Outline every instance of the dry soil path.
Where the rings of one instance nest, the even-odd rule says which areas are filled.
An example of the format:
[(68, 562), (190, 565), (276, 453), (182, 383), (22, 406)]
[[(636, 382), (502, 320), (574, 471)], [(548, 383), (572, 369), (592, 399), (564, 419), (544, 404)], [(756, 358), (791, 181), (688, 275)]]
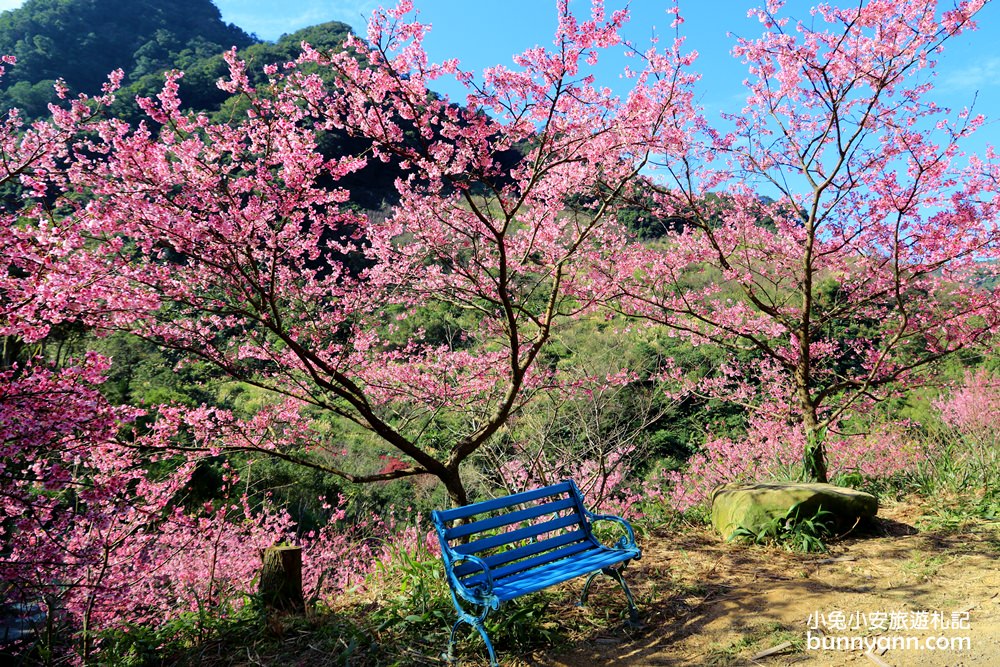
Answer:
[[(899, 503), (881, 509), (878, 530), (872, 535), (843, 539), (827, 554), (791, 554), (780, 550), (726, 545), (706, 529), (696, 528), (645, 537), (643, 559), (629, 568), (628, 578), (644, 605), (646, 628), (631, 633), (621, 628), (581, 638), (565, 654), (538, 654), (521, 658), (522, 663), (549, 667), (778, 665), (829, 666), (854, 665), (908, 667), (1000, 667), (1000, 522), (976, 522), (962, 526), (926, 527), (928, 509), (914, 503)], [(620, 592), (608, 586), (595, 603), (618, 608)], [(861, 645), (876, 645), (876, 652), (865, 651)]]

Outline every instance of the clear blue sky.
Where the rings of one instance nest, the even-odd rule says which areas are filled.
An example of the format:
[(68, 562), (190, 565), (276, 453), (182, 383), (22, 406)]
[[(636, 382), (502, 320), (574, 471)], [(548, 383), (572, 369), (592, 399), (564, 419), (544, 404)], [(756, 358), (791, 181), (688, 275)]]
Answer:
[[(425, 44), (434, 61), (457, 56), (465, 69), (475, 71), (499, 63), (509, 64), (512, 55), (536, 44), (550, 44), (555, 24), (555, 0), (414, 0), (422, 21), (434, 26)], [(746, 18), (747, 9), (763, 4), (763, 0), (680, 0), (687, 46), (699, 52), (696, 69), (704, 75), (699, 88), (700, 100), (712, 118), (721, 110), (738, 111), (744, 99), (743, 83), (746, 68), (729, 54), (734, 41), (727, 32), (751, 37), (760, 31), (758, 22)], [(980, 28), (953, 41), (939, 60), (937, 80), (938, 102), (958, 109), (975, 101), (977, 111), (1000, 120), (1000, 6), (995, 2), (984, 9), (978, 18)], [(338, 20), (350, 24), (363, 35), (365, 19), (380, 2), (373, 0), (215, 0), (224, 18), (265, 39), (276, 39), (279, 35), (323, 21)], [(628, 37), (643, 45), (654, 30), (665, 39), (672, 36), (664, 0), (632, 0)], [(1000, 146), (1000, 121), (984, 129), (970, 148), (980, 149), (985, 141)], [(786, 7), (802, 7), (803, 19), (813, 2), (790, 0)], [(585, 15), (589, 10), (590, 0), (571, 0)], [(441, 92), (461, 96), (460, 90), (443, 85)], [(618, 72), (609, 70), (607, 84), (614, 85)], [(606, 0), (609, 7), (618, 7), (621, 0)]]
[[(426, 44), (433, 60), (458, 57), (466, 70), (478, 71), (496, 63), (510, 64), (511, 55), (536, 44), (550, 44), (553, 31), (555, 0), (414, 0), (423, 21), (434, 26)], [(721, 109), (737, 111), (743, 99), (744, 67), (729, 55), (733, 42), (726, 32), (751, 36), (760, 30), (755, 21), (746, 19), (747, 8), (761, 4), (764, 0), (680, 0), (688, 46), (701, 54), (695, 69), (701, 72), (700, 99), (711, 117)], [(957, 108), (970, 104), (978, 92), (977, 110), (1000, 120), (1000, 6), (994, 2), (979, 15), (980, 29), (955, 40), (940, 59), (937, 81), (939, 103)], [(380, 2), (372, 0), (214, 0), (225, 19), (268, 41), (303, 27), (330, 20), (344, 21), (363, 34), (365, 19)], [(644, 44), (654, 29), (664, 38), (671, 37), (664, 0), (631, 0), (632, 21), (628, 33), (637, 44)], [(983, 130), (980, 139), (1000, 145), (1000, 122)], [(0, 10), (20, 6), (22, 0), (0, 0)], [(801, 7), (803, 15), (813, 2), (790, 0), (789, 7)], [(571, 0), (583, 13), (589, 12), (589, 0)], [(455, 96), (460, 90), (442, 84), (442, 92)], [(618, 72), (609, 70), (607, 84), (613, 86)], [(622, 0), (607, 0), (609, 7), (617, 7)]]

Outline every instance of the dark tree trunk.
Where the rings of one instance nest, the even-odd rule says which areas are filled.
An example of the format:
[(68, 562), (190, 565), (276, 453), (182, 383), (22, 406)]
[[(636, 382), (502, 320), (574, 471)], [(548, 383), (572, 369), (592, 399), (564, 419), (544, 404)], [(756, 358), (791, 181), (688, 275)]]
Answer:
[(459, 507), (468, 504), (468, 499), (467, 494), (460, 476), (457, 470), (449, 470), (446, 475), (439, 476), (442, 482), (443, 482), (448, 492), (453, 507)]

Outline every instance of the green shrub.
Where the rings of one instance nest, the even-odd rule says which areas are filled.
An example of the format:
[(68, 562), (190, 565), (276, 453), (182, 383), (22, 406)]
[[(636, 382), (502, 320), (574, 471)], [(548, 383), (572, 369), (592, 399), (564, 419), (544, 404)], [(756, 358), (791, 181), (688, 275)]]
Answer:
[(828, 550), (825, 541), (833, 535), (832, 522), (833, 514), (819, 507), (813, 515), (802, 514), (801, 502), (790, 508), (783, 517), (776, 517), (755, 531), (743, 525), (737, 528), (730, 539), (744, 541), (755, 544), (774, 546), (781, 546), (790, 551), (803, 552), (824, 552)]

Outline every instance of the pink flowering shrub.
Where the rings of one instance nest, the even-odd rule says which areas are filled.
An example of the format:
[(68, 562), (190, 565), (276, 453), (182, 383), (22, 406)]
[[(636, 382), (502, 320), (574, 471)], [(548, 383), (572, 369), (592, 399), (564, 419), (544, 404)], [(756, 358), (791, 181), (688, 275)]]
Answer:
[(856, 473), (867, 479), (884, 479), (903, 472), (912, 471), (927, 458), (926, 447), (922, 441), (914, 437), (908, 421), (899, 421), (882, 427), (864, 435), (832, 439), (828, 444), (828, 454), (830, 461), (830, 470), (833, 475)]
[[(709, 437), (701, 451), (692, 456), (684, 470), (666, 472), (659, 483), (664, 484), (667, 501), (676, 510), (682, 512), (707, 503), (712, 490), (722, 484), (731, 482), (793, 479), (801, 467), (805, 440), (801, 427), (757, 417), (752, 419), (746, 437), (736, 440), (724, 437)], [(861, 436), (828, 439), (826, 443), (831, 475), (856, 472), (867, 478), (883, 478), (913, 468), (927, 456), (919, 443), (913, 441), (898, 424)]]
[(983, 369), (974, 373), (966, 372), (963, 384), (948, 394), (931, 403), (938, 411), (943, 422), (961, 435), (985, 446), (997, 446), (1000, 442), (1000, 379)]
[[(38, 638), (54, 648), (75, 636), (72, 659), (85, 662), (100, 651), (99, 633), (137, 623), (154, 627), (188, 613), (219, 618), (239, 610), (256, 590), (262, 548), (296, 539), (294, 523), (288, 513), (266, 499), (260, 507), (236, 491), (240, 477), (227, 466), (215, 500), (196, 508), (184, 507), (186, 489), (199, 458), (177, 456), (172, 448), (184, 439), (205, 446), (231, 427), (244, 430), (229, 418), (201, 409), (160, 408), (151, 427), (128, 435), (143, 411), (111, 406), (99, 392), (109, 360), (92, 354), (78, 364), (57, 372), (38, 363), (0, 373), (0, 549), (0, 572), (8, 602), (19, 601), (38, 606), (54, 623), (51, 635)], [(417, 520), (403, 527), (395, 516), (350, 525), (342, 506), (330, 507), (330, 521), (322, 530), (302, 537), (305, 593), (311, 599), (326, 599), (361, 584), (394, 550), (437, 547)]]
[(5, 371), (0, 378), (0, 479), (0, 520), (5, 558), (0, 566), (0, 576), (7, 584), (7, 598), (39, 603), (50, 617), (66, 616), (82, 629), (83, 656), (89, 652), (89, 631), (122, 615), (141, 619), (155, 613), (156, 604), (134, 589), (135, 573), (155, 566), (161, 533), (154, 527), (169, 523), (173, 517), (163, 510), (181, 490), (194, 465), (193, 461), (174, 466), (174, 473), (155, 480), (145, 474), (145, 466), (158, 461), (155, 457), (144, 460), (136, 446), (124, 447), (116, 440), (118, 425), (132, 421), (140, 412), (111, 407), (98, 392), (108, 360), (90, 354), (80, 365), (56, 372), (38, 363)]
[(973, 473), (983, 481), (995, 480), (1000, 467), (1000, 398), (1000, 378), (982, 369), (974, 373), (967, 371), (962, 385), (932, 403), (939, 413), (951, 436), (946, 455), (951, 457), (954, 470), (971, 464)]
[(639, 505), (644, 499), (644, 495), (633, 474), (634, 459), (637, 448), (633, 443), (608, 452), (593, 453), (589, 456), (553, 456), (542, 449), (530, 456), (526, 450), (517, 455), (505, 458), (497, 471), (507, 489), (512, 492), (558, 483), (563, 480), (572, 479), (577, 483), (589, 507), (598, 512), (606, 512), (634, 518), (640, 513)]
[(771, 479), (780, 470), (787, 470), (800, 462), (804, 444), (804, 437), (801, 430), (771, 421), (758, 419), (752, 422), (746, 437), (738, 440), (724, 437), (709, 437), (701, 451), (690, 457), (684, 470), (666, 472), (662, 480), (666, 485), (668, 502), (678, 511), (682, 512), (707, 502), (710, 493), (717, 486), (728, 482)]
[(364, 589), (380, 565), (391, 562), (398, 552), (441, 555), (435, 531), (424, 528), (420, 515), (416, 515), (411, 522), (402, 523), (395, 510), (390, 510), (387, 518), (375, 517), (346, 526), (342, 522), (347, 517), (342, 503), (333, 509), (330, 521), (322, 528), (303, 537), (303, 583), (306, 599), (329, 600), (347, 591)]

